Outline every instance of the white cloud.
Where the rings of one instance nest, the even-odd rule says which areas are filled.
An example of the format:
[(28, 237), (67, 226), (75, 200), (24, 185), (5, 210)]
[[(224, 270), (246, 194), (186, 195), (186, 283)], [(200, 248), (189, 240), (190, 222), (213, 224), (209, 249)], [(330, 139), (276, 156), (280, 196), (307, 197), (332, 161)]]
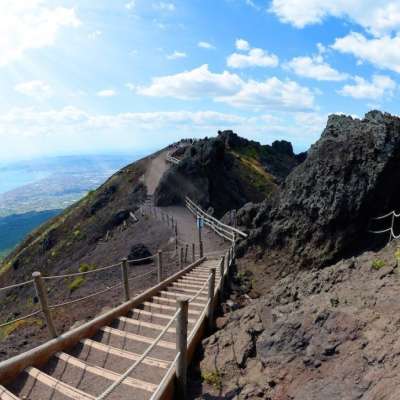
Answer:
[(172, 3), (164, 2), (160, 1), (162, 2), (155, 3), (153, 4), (153, 8), (157, 10), (166, 11), (174, 11), (176, 8), (174, 4)]
[(184, 58), (188, 57), (187, 56), (187, 54), (185, 52), (175, 51), (173, 53), (166, 56), (166, 58), (170, 60), (174, 60)]
[(296, 74), (300, 76), (321, 81), (342, 81), (348, 78), (348, 74), (341, 73), (333, 68), (327, 63), (325, 61), (321, 54), (313, 57), (295, 57), (284, 66), (291, 70)]
[(45, 0), (4, 0), (1, 2), (0, 25), (0, 66), (4, 66), (18, 59), (28, 50), (46, 47), (54, 45), (61, 29), (64, 27), (77, 28), (81, 23), (73, 8), (47, 6)]
[(273, 54), (270, 54), (266, 51), (262, 49), (258, 48), (254, 48), (249, 50), (248, 54), (234, 53), (230, 55), (227, 59), (227, 65), (232, 68), (238, 68), (261, 67), (275, 67), (279, 65), (279, 60), (277, 56)]
[(331, 47), (343, 53), (348, 53), (353, 55), (361, 61), (367, 61), (382, 69), (388, 69), (400, 73), (400, 34), (394, 37), (386, 36), (379, 38), (367, 39), (363, 34), (352, 32), (350, 34), (344, 37), (336, 39), (335, 43)]
[(276, 14), (282, 22), (289, 23), (299, 28), (303, 28), (307, 25), (320, 23), (325, 19), (330, 16), (345, 18), (360, 25), (371, 33), (378, 36), (383, 34), (392, 32), (400, 29), (400, 2), (393, 0), (326, 0), (322, 1), (318, 0), (272, 0), (270, 11)]
[(258, 11), (262, 8), (260, 7), (252, 0), (245, 0), (245, 4), (253, 8)]
[[(40, 156), (46, 154), (53, 155), (58, 153), (69, 154), (99, 151), (136, 151), (148, 148), (159, 148), (187, 136), (187, 131), (194, 137), (214, 136), (218, 130), (233, 129), (242, 136), (258, 140), (265, 143), (284, 138), (288, 140), (294, 139), (305, 148), (312, 142), (321, 131), (314, 121), (320, 121), (317, 115), (303, 113), (283, 114), (276, 116), (266, 114), (250, 117), (207, 110), (203, 111), (145, 112), (130, 112), (114, 114), (96, 114), (72, 106), (45, 111), (34, 108), (16, 108), (0, 115), (0, 138), (4, 139), (0, 148), (0, 159)], [(151, 145), (143, 140), (144, 132), (152, 135)]]
[(117, 95), (116, 91), (112, 89), (105, 89), (98, 92), (97, 91), (97, 96), (102, 97), (112, 97)]
[(355, 77), (355, 85), (345, 85), (338, 93), (344, 96), (348, 96), (352, 97), (356, 99), (360, 99), (379, 100), (385, 97), (392, 97), (397, 86), (395, 81), (393, 81), (390, 77), (382, 75), (375, 75), (372, 77), (372, 81), (368, 82), (364, 78), (360, 77)]
[(221, 73), (212, 73), (206, 64), (192, 70), (173, 75), (153, 78), (152, 83), (147, 87), (138, 87), (136, 92), (141, 95), (157, 97), (172, 97), (185, 100), (190, 99), (197, 99), (208, 97), (218, 102), (226, 103), (236, 107), (249, 107), (258, 109), (307, 110), (314, 108), (314, 94), (308, 89), (291, 80), (282, 81), (275, 77), (260, 82), (252, 80), (245, 81), (236, 74), (225, 71)]
[(50, 85), (42, 81), (38, 80), (31, 80), (33, 81), (24, 82), (20, 83), (15, 86), (15, 90), (23, 95), (31, 97), (37, 100), (43, 100), (52, 97), (53, 91)]
[(131, 83), (126, 83), (125, 86), (127, 88), (131, 91), (135, 92), (137, 88), (137, 86)]
[(237, 39), (235, 43), (235, 45), (237, 50), (246, 51), (250, 49), (250, 45), (249, 45), (248, 41), (247, 41), (243, 39)]
[(136, 0), (133, 0), (129, 1), (129, 2), (125, 4), (125, 8), (129, 10), (133, 10), (136, 6)]
[(215, 49), (215, 46), (208, 42), (204, 41), (200, 41), (199, 43), (198, 41), (198, 46), (199, 48), (208, 49)]
[(94, 31), (93, 32), (89, 33), (89, 36), (88, 34), (89, 39), (94, 40), (101, 36), (102, 34), (103, 33), (99, 30)]
[(250, 108), (258, 110), (266, 109), (269, 110), (278, 110), (299, 111), (310, 110), (315, 107), (314, 101), (315, 101), (314, 95), (309, 88), (301, 86), (296, 82), (288, 80), (283, 81), (275, 77), (273, 77), (261, 82), (252, 80), (245, 82), (241, 89), (236, 93), (230, 96), (221, 96), (216, 99), (217, 101), (227, 103), (233, 106), (238, 107)]
[(207, 64), (206, 64), (189, 71), (187, 71), (173, 75), (153, 78), (151, 85), (147, 87), (139, 87), (137, 91), (141, 95), (160, 97), (173, 97), (181, 99), (189, 99), (200, 98), (206, 96), (211, 96), (211, 97), (235, 93), (242, 87), (243, 82), (239, 76), (226, 71), (220, 74), (210, 72)]

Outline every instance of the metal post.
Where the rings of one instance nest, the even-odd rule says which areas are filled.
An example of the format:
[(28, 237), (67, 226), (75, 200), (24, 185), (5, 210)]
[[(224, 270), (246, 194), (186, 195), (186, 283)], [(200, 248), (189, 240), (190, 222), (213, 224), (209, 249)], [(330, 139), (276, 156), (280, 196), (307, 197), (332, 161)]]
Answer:
[(195, 258), (195, 243), (192, 243), (192, 262), (194, 263), (196, 261)]
[(158, 260), (157, 264), (158, 270), (157, 269), (158, 275), (158, 283), (160, 283), (162, 281), (163, 271), (162, 272), (163, 268), (162, 253), (162, 251), (159, 251), (158, 254)]
[(212, 331), (214, 327), (214, 306), (213, 301), (214, 297), (215, 285), (215, 278), (216, 270), (217, 269), (214, 268), (210, 269), (210, 271), (211, 275), (208, 288), (208, 295), (209, 303), (207, 313), (208, 322), (210, 331)]
[(185, 249), (185, 253), (184, 262), (187, 263), (188, 259), (189, 246), (190, 245), (186, 244)]
[(177, 317), (176, 324), (176, 349), (179, 354), (177, 361), (176, 369), (177, 385), (177, 399), (185, 400), (187, 396), (187, 342), (188, 320), (188, 314), (189, 300), (186, 298), (177, 298), (177, 307), (180, 311)]
[(32, 277), (34, 281), (35, 290), (39, 300), (40, 305), (46, 324), (49, 334), (51, 338), (57, 338), (57, 332), (53, 322), (50, 309), (48, 305), (48, 299), (47, 292), (44, 281), (40, 272), (33, 272)]
[(124, 295), (125, 301), (128, 301), (130, 298), (130, 293), (128, 277), (128, 268), (127, 262), (128, 262), (127, 258), (125, 258), (121, 260), (121, 274), (123, 283), (124, 291)]
[(180, 249), (179, 263), (180, 269), (183, 269), (184, 263), (184, 250), (182, 246)]

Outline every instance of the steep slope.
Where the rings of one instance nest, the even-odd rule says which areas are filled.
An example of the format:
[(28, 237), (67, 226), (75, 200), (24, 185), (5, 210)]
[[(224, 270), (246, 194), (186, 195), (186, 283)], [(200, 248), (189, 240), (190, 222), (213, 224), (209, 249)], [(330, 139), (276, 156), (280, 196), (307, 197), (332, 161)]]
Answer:
[(173, 167), (164, 175), (155, 193), (156, 205), (165, 206), (180, 203), (186, 194), (205, 208), (212, 207), (216, 215), (220, 217), (228, 210), (237, 209), (250, 201), (259, 202), (266, 198), (272, 197), (277, 193), (279, 184), (286, 175), (302, 161), (302, 157), (294, 156), (290, 142), (276, 142), (271, 146), (263, 146), (256, 142), (247, 140), (239, 137), (231, 131), (218, 132), (218, 138), (206, 139), (199, 141), (187, 149), (180, 164)]

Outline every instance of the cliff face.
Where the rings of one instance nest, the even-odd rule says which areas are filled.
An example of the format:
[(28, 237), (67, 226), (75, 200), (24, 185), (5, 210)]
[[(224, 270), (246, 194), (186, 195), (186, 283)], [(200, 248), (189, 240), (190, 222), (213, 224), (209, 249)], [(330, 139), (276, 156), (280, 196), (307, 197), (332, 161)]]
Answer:
[(361, 120), (343, 116), (331, 116), (321, 137), (311, 148), (305, 161), (293, 170), (285, 180), (278, 198), (273, 202), (267, 200), (260, 204), (240, 211), (241, 222), (251, 228), (251, 237), (245, 245), (255, 244), (271, 251), (284, 251), (284, 257), (301, 266), (324, 265), (341, 257), (361, 251), (367, 247), (371, 238), (368, 229), (371, 218), (400, 207), (400, 119), (396, 117), (373, 110)]
[(201, 140), (187, 150), (180, 164), (170, 169), (163, 178), (155, 194), (156, 205), (164, 206), (182, 202), (183, 196), (188, 196), (205, 208), (213, 207), (216, 215), (220, 217), (227, 211), (233, 209), (238, 209), (248, 202), (259, 202), (275, 196), (284, 177), (296, 166), (302, 161), (302, 157), (296, 156), (293, 152), (291, 144), (287, 142), (276, 142), (271, 146), (263, 146), (256, 142), (242, 138), (231, 131), (220, 132), (217, 138)]

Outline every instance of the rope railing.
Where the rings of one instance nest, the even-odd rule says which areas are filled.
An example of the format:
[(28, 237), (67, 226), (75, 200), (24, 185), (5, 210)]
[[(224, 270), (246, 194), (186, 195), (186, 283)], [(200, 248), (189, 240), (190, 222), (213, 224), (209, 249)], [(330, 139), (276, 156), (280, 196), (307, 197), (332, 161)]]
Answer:
[(400, 238), (400, 234), (396, 235), (394, 231), (394, 226), (396, 219), (400, 217), (400, 213), (396, 213), (394, 210), (384, 215), (371, 219), (375, 221), (380, 221), (390, 217), (390, 227), (378, 230), (373, 230), (369, 229), (369, 232), (373, 234), (378, 234), (389, 233), (389, 243), (392, 239), (396, 240)]
[(129, 376), (144, 360), (159, 342), (168, 331), (177, 318), (181, 310), (178, 309), (157, 337), (141, 356), (134, 364), (130, 367), (113, 383), (103, 392), (100, 396), (96, 397), (96, 400), (104, 400), (121, 384), (122, 384), (125, 379), (129, 377)]
[(194, 216), (202, 218), (205, 224), (209, 226), (213, 230), (220, 236), (223, 237), (229, 241), (234, 242), (236, 241), (236, 236), (241, 236), (245, 238), (247, 237), (247, 234), (238, 229), (223, 223), (221, 221), (205, 212), (203, 209), (196, 204), (187, 196), (185, 199), (185, 204), (188, 209)]
[[(54, 305), (50, 305), (49, 307), (50, 309), (54, 309), (69, 305), (83, 301), (84, 301), (117, 288), (119, 288), (124, 284), (121, 282), (119, 283), (101, 290), (89, 295), (83, 297)], [(150, 271), (140, 275), (136, 275), (129, 278), (128, 281), (130, 281), (135, 280), (133, 279), (139, 280), (151, 275), (155, 274), (157, 270), (156, 268), (155, 268)]]
[(29, 280), (24, 282), (12, 285), (0, 288), (0, 292), (3, 291), (17, 288), (25, 286), (33, 283), (33, 280)]
[(41, 313), (41, 310), (38, 310), (30, 314), (8, 321), (0, 325), (0, 328), (10, 325), (23, 320), (28, 319)]
[(69, 278), (88, 275), (100, 272), (118, 267), (120, 267), (121, 263), (116, 263), (118, 264), (115, 264), (103, 267), (93, 269), (93, 270), (84, 271), (80, 272), (65, 274), (60, 275), (44, 276), (43, 277), (44, 280), (49, 280), (60, 279)]

